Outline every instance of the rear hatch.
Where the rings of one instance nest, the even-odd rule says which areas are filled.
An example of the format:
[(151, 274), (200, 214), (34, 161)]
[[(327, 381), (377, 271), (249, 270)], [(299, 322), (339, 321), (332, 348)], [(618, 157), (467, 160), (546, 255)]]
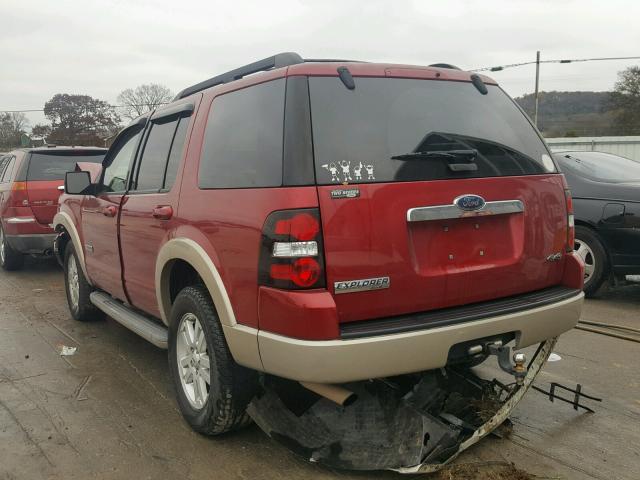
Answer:
[(73, 171), (77, 162), (101, 163), (106, 151), (99, 149), (94, 150), (74, 148), (73, 150), (53, 149), (49, 151), (34, 151), (31, 155), (28, 162), (26, 176), (28, 200), (37, 223), (49, 225), (57, 211), (59, 195), (63, 192), (58, 188), (63, 185), (66, 172)]
[(524, 114), (498, 86), (488, 85), (484, 96), (472, 83), (408, 78), (355, 78), (355, 89), (349, 91), (338, 77), (309, 77), (316, 176), (323, 229), (328, 287), (334, 294), (341, 322), (386, 317), (484, 301), (541, 289), (560, 283), (564, 264), (560, 255), (549, 261), (547, 257), (564, 251), (567, 239), (567, 214), (562, 179), (549, 155), (548, 150)]

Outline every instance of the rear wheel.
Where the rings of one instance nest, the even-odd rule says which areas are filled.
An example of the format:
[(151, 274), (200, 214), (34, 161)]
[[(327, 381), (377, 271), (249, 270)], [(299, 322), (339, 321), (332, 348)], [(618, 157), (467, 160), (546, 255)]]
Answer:
[(609, 261), (603, 243), (595, 232), (588, 228), (583, 226), (575, 226), (575, 244), (574, 248), (577, 254), (581, 257), (585, 264), (584, 285), (584, 291), (586, 296), (593, 296), (600, 288), (609, 275)]
[(194, 430), (207, 435), (216, 435), (241, 428), (251, 421), (245, 411), (257, 388), (257, 373), (236, 364), (227, 346), (222, 328), (209, 295), (203, 286), (190, 286), (183, 289), (176, 298), (171, 313), (169, 335), (169, 363), (177, 394), (179, 406), (184, 417)]
[(9, 244), (4, 234), (2, 227), (0, 225), (0, 266), (7, 271), (13, 271), (22, 268), (24, 261), (24, 255), (14, 250)]
[(99, 318), (103, 314), (90, 302), (90, 295), (93, 289), (87, 281), (85, 277), (73, 245), (70, 241), (64, 251), (64, 260), (65, 287), (69, 310), (73, 318), (78, 321), (86, 321)]

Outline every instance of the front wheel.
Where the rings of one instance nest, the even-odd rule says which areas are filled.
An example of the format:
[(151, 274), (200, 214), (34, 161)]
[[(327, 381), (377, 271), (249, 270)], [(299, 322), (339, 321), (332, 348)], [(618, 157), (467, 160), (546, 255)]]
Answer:
[(583, 288), (586, 296), (590, 297), (595, 295), (609, 275), (609, 264), (606, 252), (602, 242), (596, 233), (587, 227), (579, 226), (575, 226), (575, 244), (574, 248), (576, 252), (582, 259), (585, 265), (584, 284)]
[(172, 377), (177, 391), (178, 403), (184, 417), (194, 430), (207, 435), (217, 435), (240, 428), (251, 422), (246, 412), (246, 407), (255, 394), (258, 384), (257, 373), (236, 364), (228, 348), (222, 328), (207, 290), (202, 286), (190, 286), (183, 289), (177, 296), (171, 311), (169, 334), (169, 363)]
[(0, 267), (7, 271), (19, 270), (24, 265), (24, 255), (14, 250), (9, 244), (4, 234), (2, 227), (0, 225)]

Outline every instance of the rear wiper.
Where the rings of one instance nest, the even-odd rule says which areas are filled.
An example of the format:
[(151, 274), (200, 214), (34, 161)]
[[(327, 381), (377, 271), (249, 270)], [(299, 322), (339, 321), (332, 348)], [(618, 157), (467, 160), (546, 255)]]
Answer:
[(455, 159), (461, 157), (468, 157), (473, 160), (478, 155), (478, 151), (474, 149), (459, 149), (457, 150), (453, 150), (421, 151), (402, 154), (392, 156), (391, 159), (398, 160), (412, 160), (417, 159), (440, 158), (448, 158)]

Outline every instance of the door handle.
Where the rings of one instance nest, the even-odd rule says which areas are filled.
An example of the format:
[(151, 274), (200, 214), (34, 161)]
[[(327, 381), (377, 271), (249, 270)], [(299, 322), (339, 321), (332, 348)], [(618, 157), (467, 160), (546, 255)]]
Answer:
[(153, 210), (152, 214), (154, 218), (161, 220), (169, 220), (173, 215), (173, 211), (172, 207), (167, 205), (168, 206), (159, 206), (153, 209)]
[(108, 207), (104, 207), (102, 211), (103, 215), (109, 217), (115, 217), (115, 216), (117, 213), (117, 208), (114, 206), (106, 206)]

